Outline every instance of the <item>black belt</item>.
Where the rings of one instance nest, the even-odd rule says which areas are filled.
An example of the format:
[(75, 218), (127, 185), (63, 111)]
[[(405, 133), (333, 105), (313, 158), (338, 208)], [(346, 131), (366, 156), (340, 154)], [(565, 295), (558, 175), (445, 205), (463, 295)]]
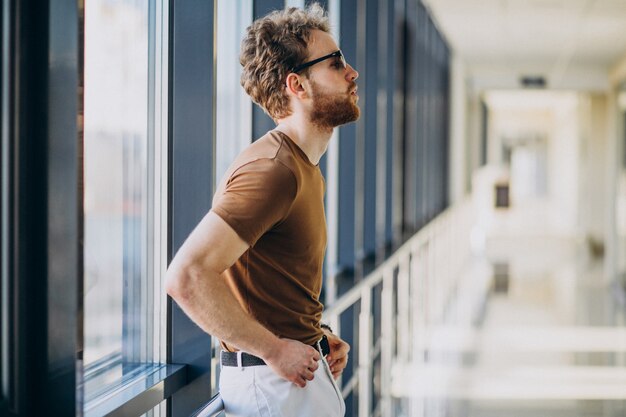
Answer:
[[(241, 367), (266, 365), (264, 361), (260, 358), (245, 352), (241, 352)], [(239, 366), (237, 358), (239, 352), (233, 352), (221, 351), (221, 362), (222, 366), (236, 367)], [(322, 356), (326, 356), (330, 353), (330, 349), (327, 337), (324, 335), (318, 343), (321, 349)], [(313, 347), (318, 350), (317, 343)]]

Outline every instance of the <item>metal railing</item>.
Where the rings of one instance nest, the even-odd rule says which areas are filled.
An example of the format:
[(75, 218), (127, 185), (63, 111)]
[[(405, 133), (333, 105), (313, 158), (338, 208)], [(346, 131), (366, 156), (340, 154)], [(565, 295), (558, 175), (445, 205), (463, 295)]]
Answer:
[[(325, 311), (324, 318), (341, 335), (341, 317), (349, 308), (357, 307), (358, 319), (356, 331), (358, 367), (351, 379), (343, 384), (344, 399), (356, 390), (358, 417), (379, 416), (390, 417), (396, 414), (392, 396), (392, 370), (394, 366), (411, 363), (423, 355), (415, 341), (427, 337), (429, 328), (450, 319), (455, 313), (458, 295), (455, 291), (461, 271), (471, 260), (469, 238), (474, 218), (471, 203), (467, 201), (445, 211), (416, 234), (362, 281), (350, 290)], [(373, 305), (380, 305), (380, 319), (374, 316)]]
[[(354, 315), (358, 314), (354, 337), (357, 342), (356, 351), (358, 365), (350, 380), (341, 382), (344, 399), (356, 392), (358, 417), (382, 416), (391, 417), (396, 415), (397, 409), (394, 405), (392, 391), (392, 368), (396, 366), (423, 360), (423, 343), (414, 343), (428, 337), (429, 329), (465, 313), (456, 308), (462, 295), (456, 291), (461, 271), (466, 267), (471, 258), (469, 238), (474, 219), (472, 207), (468, 200), (445, 211), (423, 228), (370, 274), (341, 297), (324, 312), (324, 321), (329, 323), (337, 334), (342, 335), (341, 323), (342, 315), (354, 308)], [(223, 408), (219, 394), (193, 417), (215, 417)], [(381, 306), (375, 309), (381, 317), (374, 313), (373, 306)]]

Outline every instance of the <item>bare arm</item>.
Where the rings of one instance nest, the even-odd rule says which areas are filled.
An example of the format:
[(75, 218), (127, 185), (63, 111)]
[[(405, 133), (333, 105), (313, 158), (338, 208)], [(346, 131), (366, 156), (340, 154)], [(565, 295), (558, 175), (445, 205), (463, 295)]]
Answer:
[(280, 376), (302, 387), (306, 386), (306, 380), (312, 380), (320, 354), (312, 347), (293, 340), (279, 338), (265, 328), (242, 309), (221, 275), (229, 267), (247, 250), (248, 246), (227, 223), (213, 212), (209, 212), (189, 236), (172, 261), (166, 275), (166, 288), (168, 293), (180, 306), (191, 319), (206, 332), (238, 348), (261, 358)]

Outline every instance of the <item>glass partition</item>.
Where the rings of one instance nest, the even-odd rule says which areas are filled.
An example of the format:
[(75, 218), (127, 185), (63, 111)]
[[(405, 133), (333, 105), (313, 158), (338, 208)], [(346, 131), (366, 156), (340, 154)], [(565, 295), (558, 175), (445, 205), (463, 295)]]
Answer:
[(84, 299), (83, 322), (84, 345), (83, 358), (86, 403), (116, 386), (150, 370), (150, 364), (165, 362), (165, 296), (161, 286), (161, 278), (165, 269), (165, 203), (167, 176), (165, 159), (167, 94), (166, 81), (167, 44), (166, 40), (167, 2), (142, 0), (93, 0), (85, 5), (84, 46)]
[(221, 0), (217, 2), (216, 39), (217, 48), (216, 75), (216, 147), (215, 180), (219, 183), (225, 171), (234, 159), (252, 140), (252, 102), (240, 85), (241, 67), (239, 60), (240, 45), (246, 29), (252, 22), (253, 11), (251, 2), (244, 0)]

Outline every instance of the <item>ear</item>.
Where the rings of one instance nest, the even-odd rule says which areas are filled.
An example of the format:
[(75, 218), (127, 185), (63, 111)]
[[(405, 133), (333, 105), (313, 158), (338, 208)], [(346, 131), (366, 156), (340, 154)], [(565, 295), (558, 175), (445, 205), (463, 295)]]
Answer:
[(304, 77), (294, 73), (290, 73), (287, 77), (286, 82), (286, 87), (289, 95), (293, 95), (301, 99), (307, 98), (309, 94), (309, 86)]

